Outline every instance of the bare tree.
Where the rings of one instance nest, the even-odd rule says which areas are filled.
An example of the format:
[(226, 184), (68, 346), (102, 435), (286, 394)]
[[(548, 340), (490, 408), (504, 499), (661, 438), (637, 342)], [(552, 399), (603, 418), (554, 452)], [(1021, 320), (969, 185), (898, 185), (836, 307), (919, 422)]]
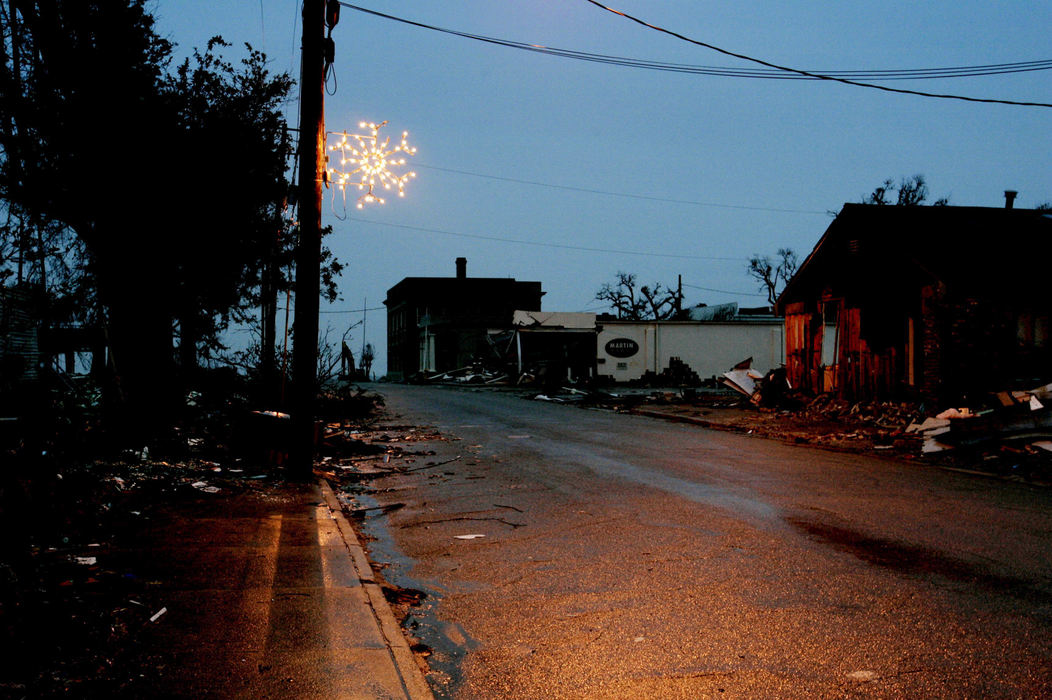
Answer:
[[(921, 173), (908, 178), (902, 177), (897, 186), (892, 179), (888, 178), (863, 199), (862, 203), (883, 206), (919, 206), (924, 204), (927, 200), (929, 193), (925, 178)], [(948, 204), (948, 198), (944, 197), (939, 199), (932, 203), (933, 206), (944, 206)], [(891, 193), (896, 193), (893, 201)]]
[(316, 371), (318, 384), (324, 386), (338, 377), (338, 372), (341, 361), (341, 352), (330, 339), (331, 326), (327, 325), (323, 333), (319, 334)]
[(781, 290), (796, 272), (798, 265), (798, 259), (796, 254), (791, 248), (779, 248), (774, 259), (765, 255), (754, 254), (749, 260), (747, 267), (747, 273), (759, 283), (759, 288), (767, 294), (769, 304), (774, 305)]
[(632, 320), (667, 320), (675, 318), (681, 312), (683, 295), (680, 289), (673, 289), (659, 284), (638, 286), (636, 275), (618, 271), (615, 284), (604, 283), (595, 296), (597, 300), (607, 302), (616, 313), (619, 319)]

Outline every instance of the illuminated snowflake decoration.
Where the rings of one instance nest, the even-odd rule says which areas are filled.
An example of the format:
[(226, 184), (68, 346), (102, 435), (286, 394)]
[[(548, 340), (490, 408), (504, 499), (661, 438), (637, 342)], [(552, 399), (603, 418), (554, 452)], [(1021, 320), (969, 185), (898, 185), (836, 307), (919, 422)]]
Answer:
[(406, 159), (398, 154), (415, 155), (416, 148), (409, 146), (406, 140), (408, 132), (403, 132), (401, 143), (391, 148), (390, 137), (380, 141), (379, 130), (388, 123), (384, 121), (379, 124), (360, 122), (359, 129), (368, 130), (369, 134), (350, 134), (344, 132), (335, 135), (342, 138), (335, 146), (329, 146), (330, 156), (329, 181), (337, 187), (346, 199), (346, 188), (353, 187), (364, 193), (358, 198), (357, 208), (362, 209), (365, 204), (376, 203), (382, 204), (386, 202), (379, 194), (379, 190), (397, 190), (398, 196), (404, 197), (404, 188), (408, 180), (417, 176), (412, 170), (399, 175), (392, 169), (406, 165)]

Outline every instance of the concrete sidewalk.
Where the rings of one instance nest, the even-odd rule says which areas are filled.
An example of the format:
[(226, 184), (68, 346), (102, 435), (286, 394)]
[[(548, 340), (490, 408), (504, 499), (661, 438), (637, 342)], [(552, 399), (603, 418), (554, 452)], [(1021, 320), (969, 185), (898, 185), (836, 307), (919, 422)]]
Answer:
[(180, 504), (154, 515), (130, 546), (110, 554), (111, 558), (124, 559), (150, 578), (146, 603), (161, 615), (137, 635), (135, 649), (122, 661), (134, 677), (124, 680), (116, 694), (122, 697), (308, 698), (432, 698), (432, 694), (385, 599), (359, 543), (328, 484), (273, 484), (264, 490)]

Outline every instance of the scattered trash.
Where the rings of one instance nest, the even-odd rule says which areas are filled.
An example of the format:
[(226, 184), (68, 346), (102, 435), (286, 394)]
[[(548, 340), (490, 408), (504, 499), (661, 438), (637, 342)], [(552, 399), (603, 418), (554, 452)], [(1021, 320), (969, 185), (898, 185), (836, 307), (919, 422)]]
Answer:
[(198, 481), (191, 484), (192, 487), (206, 493), (214, 494), (220, 492), (220, 488), (215, 486), (209, 486), (206, 482), (202, 481)]
[(78, 556), (74, 557), (74, 561), (78, 564), (82, 565), (93, 566), (97, 564), (97, 558), (93, 556)]
[(148, 619), (151, 624), (155, 622), (168, 611), (166, 607), (163, 607)]
[(261, 415), (284, 420), (291, 420), (291, 415), (287, 413), (280, 412), (267, 410), (260, 411), (252, 411), (253, 414)]
[(848, 677), (854, 680), (865, 682), (873, 681), (879, 678), (879, 676), (875, 671), (867, 670), (860, 670), (847, 674)]
[(483, 534), (466, 534), (464, 535), (454, 535), (454, 539), (467, 540), (471, 540), (483, 538), (486, 536)]

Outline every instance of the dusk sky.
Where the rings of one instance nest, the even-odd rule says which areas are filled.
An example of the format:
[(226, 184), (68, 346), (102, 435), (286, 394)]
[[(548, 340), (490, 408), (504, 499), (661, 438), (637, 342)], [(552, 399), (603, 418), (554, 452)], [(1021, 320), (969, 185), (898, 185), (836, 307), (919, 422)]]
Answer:
[[(884, 179), (924, 174), (932, 199), (948, 197), (952, 205), (1003, 206), (1005, 189), (1019, 190), (1018, 208), (1052, 201), (1052, 109), (902, 95), (824, 81), (729, 77), (636, 68), (544, 55), (399, 23), (345, 7), (336, 30), (335, 94), (326, 97), (327, 130), (355, 130), (360, 121), (390, 121), (384, 130), (396, 143), (404, 129), (417, 150), (406, 197), (361, 210), (327, 198), (322, 220), (336, 229), (328, 244), (347, 265), (341, 284), (343, 301), (322, 306), (321, 328), (331, 325), (336, 338), (363, 315), (353, 309), (381, 307), (387, 290), (405, 276), (453, 276), (455, 257), (468, 258), (468, 275), (542, 281), (545, 311), (604, 311), (593, 295), (620, 270), (671, 286), (681, 274), (687, 303), (767, 303), (745, 271), (747, 257), (789, 247), (806, 257), (842, 204), (859, 201)], [(689, 38), (777, 64), (815, 72), (928, 69), (1048, 60), (1052, 3), (939, 0), (923, 3), (728, 2), (612, 0), (612, 7)], [(441, 28), (504, 40), (644, 61), (770, 71), (651, 29), (581, 0), (414, 2), (360, 0), (360, 7)], [(234, 45), (233, 58), (247, 41), (272, 58), (272, 69), (299, 78), (300, 4), (289, 0), (160, 0), (153, 5), (159, 32), (178, 44), (181, 57), (219, 33)], [(1052, 72), (1044, 70), (991, 76), (880, 82), (888, 87), (1013, 101), (1052, 103)], [(386, 315), (369, 310), (365, 337), (379, 351), (375, 370), (386, 371)], [(349, 335), (356, 353), (362, 341), (360, 326)], [(297, 124), (295, 100), (288, 105), (290, 126)]]

